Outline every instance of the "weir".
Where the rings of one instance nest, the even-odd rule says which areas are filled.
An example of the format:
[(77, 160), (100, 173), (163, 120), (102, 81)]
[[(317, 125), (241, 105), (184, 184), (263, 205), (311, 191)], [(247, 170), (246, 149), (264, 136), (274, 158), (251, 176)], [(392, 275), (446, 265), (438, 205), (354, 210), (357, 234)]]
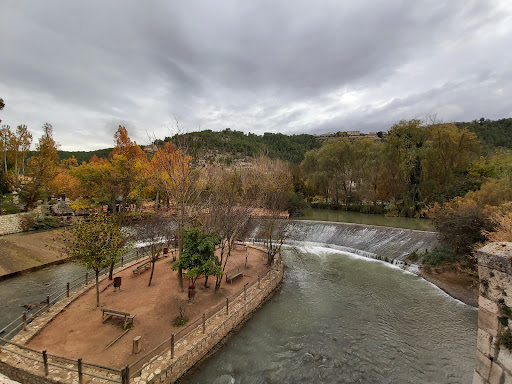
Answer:
[[(299, 220), (294, 220), (288, 225), (286, 243), (290, 245), (319, 245), (341, 251), (355, 254), (365, 257), (386, 261), (395, 264), (402, 264), (408, 254), (416, 250), (430, 249), (438, 244), (437, 234), (434, 232), (360, 224)], [(256, 221), (251, 222), (247, 240), (264, 241), (265, 237), (262, 226)]]

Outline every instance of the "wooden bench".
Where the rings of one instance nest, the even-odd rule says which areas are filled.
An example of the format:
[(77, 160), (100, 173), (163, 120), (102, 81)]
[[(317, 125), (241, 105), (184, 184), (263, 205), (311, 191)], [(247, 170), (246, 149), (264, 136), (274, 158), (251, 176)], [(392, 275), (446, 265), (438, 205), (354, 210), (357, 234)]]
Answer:
[(102, 309), (102, 322), (104, 322), (111, 318), (119, 318), (124, 319), (123, 329), (127, 329), (126, 328), (129, 323), (133, 324), (136, 315), (133, 315), (129, 313), (115, 310), (107, 309)]
[(144, 272), (149, 269), (150, 269), (151, 265), (151, 261), (148, 261), (142, 264), (132, 271), (133, 273), (138, 275)]
[(239, 276), (242, 276), (243, 278), (243, 270), (241, 267), (237, 267), (225, 273), (226, 278), (226, 282), (232, 283), (232, 280)]

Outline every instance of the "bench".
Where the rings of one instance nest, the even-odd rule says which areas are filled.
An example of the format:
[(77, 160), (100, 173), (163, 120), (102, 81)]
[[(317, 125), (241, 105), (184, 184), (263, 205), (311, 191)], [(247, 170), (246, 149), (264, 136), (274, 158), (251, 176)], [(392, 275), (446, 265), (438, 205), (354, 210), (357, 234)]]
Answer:
[(151, 261), (148, 261), (143, 264), (142, 264), (132, 271), (133, 273), (138, 275), (144, 272), (149, 269), (150, 269), (151, 265)]
[(232, 283), (232, 280), (239, 276), (242, 276), (243, 278), (243, 271), (241, 267), (237, 267), (225, 273), (226, 278), (226, 282)]
[(129, 313), (115, 310), (107, 309), (102, 309), (102, 322), (104, 322), (109, 319), (112, 318), (119, 318), (124, 319), (123, 329), (126, 329), (127, 326), (130, 322), (133, 326), (133, 322), (136, 315), (133, 315)]

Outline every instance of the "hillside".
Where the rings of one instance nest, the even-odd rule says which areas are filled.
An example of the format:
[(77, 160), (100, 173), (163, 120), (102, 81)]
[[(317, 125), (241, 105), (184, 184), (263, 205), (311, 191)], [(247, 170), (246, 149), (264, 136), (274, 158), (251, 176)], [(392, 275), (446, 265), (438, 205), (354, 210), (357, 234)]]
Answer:
[(512, 149), (512, 118), (506, 118), (498, 120), (491, 120), (482, 118), (471, 122), (457, 122), (456, 125), (460, 128), (467, 128), (474, 133), (485, 143), (493, 147), (500, 147)]
[[(321, 143), (316, 136), (307, 134), (293, 135), (286, 135), (279, 133), (265, 133), (262, 135), (258, 135), (250, 133), (246, 134), (242, 132), (228, 129), (219, 132), (208, 130), (183, 134), (165, 138), (164, 142), (170, 141), (184, 145), (191, 149), (194, 155), (205, 158), (215, 158), (219, 156), (226, 158), (226, 154), (228, 158), (255, 157), (261, 154), (265, 154), (272, 158), (278, 158), (282, 160), (294, 163), (298, 163), (302, 161), (306, 152), (312, 149), (319, 148)], [(160, 144), (163, 142), (157, 140), (155, 144)]]

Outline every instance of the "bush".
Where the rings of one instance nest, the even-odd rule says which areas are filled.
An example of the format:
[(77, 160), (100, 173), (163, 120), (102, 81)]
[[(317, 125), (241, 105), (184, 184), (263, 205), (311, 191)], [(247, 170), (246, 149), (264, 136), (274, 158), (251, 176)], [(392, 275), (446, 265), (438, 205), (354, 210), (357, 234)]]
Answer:
[(22, 228), (25, 231), (56, 228), (61, 226), (61, 221), (59, 217), (49, 215), (41, 214), (34, 212), (32, 212), (21, 216)]
[(19, 213), (18, 212), (20, 211), (14, 202), (13, 198), (14, 197), (10, 194), (3, 198), (0, 195), (0, 203), (1, 213), (2, 215)]
[(436, 247), (429, 252), (425, 251), (423, 254), (423, 265), (430, 267), (434, 267), (442, 265), (448, 265), (456, 263), (457, 259), (454, 253), (451, 249), (443, 247)]
[(287, 209), (291, 217), (292, 216), (300, 216), (304, 214), (305, 210), (309, 208), (309, 204), (305, 201), (304, 196), (300, 193), (291, 193), (288, 199), (288, 204)]

